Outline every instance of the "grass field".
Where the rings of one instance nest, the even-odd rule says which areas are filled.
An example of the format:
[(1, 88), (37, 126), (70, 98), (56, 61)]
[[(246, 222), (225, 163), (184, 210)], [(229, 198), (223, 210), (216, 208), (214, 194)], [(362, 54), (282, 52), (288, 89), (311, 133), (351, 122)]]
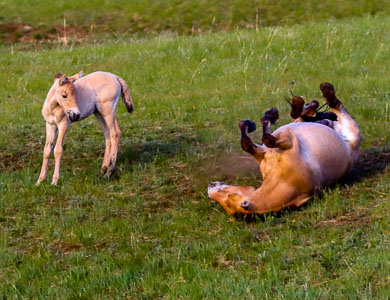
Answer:
[[(1, 46), (0, 54), (0, 296), (7, 298), (52, 298), (75, 299), (104, 298), (231, 299), (312, 299), (316, 298), (387, 299), (390, 294), (389, 168), (390, 114), (389, 109), (390, 17), (361, 17), (304, 26), (275, 27), (191, 36), (163, 35), (133, 39), (125, 38), (79, 46), (57, 44), (46, 50), (23, 51), (17, 47)], [(289, 123), (288, 108), (283, 98), (290, 90), (309, 99), (320, 98), (319, 84), (322, 80), (334, 83), (340, 98), (359, 124), (363, 135), (361, 162), (351, 178), (326, 190), (300, 210), (284, 212), (278, 215), (266, 215), (253, 222), (242, 221), (227, 223), (228, 217), (221, 207), (209, 200), (206, 192), (208, 182), (224, 179), (227, 183), (260, 186), (260, 176), (254, 161), (239, 148), (238, 120), (249, 118), (257, 122), (266, 108), (277, 106), (281, 115), (278, 125)], [(70, 75), (81, 70), (87, 73), (97, 70), (112, 71), (128, 81), (135, 104), (135, 114), (127, 114), (122, 103), (118, 104), (118, 120), (122, 133), (116, 176), (107, 182), (98, 176), (104, 148), (103, 134), (93, 117), (72, 125), (66, 140), (59, 186), (53, 187), (47, 182), (36, 188), (44, 141), (44, 123), (40, 110), (54, 75), (60, 71)]]
[(17, 41), (24, 42), (54, 40), (64, 36), (82, 39), (104, 35), (119, 37), (127, 37), (135, 33), (149, 33), (172, 32), (182, 34), (193, 34), (224, 30), (234, 30), (238, 28), (257, 28), (265, 26), (277, 26), (285, 24), (313, 23), (326, 19), (340, 19), (353, 16), (382, 15), (390, 14), (390, 3), (386, 0), (279, 0), (230, 0), (226, 1), (218, 0), (193, 0), (116, 0), (112, 1), (102, 0), (57, 1), (43, 0), (0, 0), (0, 41), (10, 43)]

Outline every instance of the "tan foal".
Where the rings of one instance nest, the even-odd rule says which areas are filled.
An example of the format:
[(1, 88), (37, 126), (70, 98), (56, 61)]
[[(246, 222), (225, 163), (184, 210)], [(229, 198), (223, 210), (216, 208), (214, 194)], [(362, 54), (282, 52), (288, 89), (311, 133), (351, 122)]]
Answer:
[(254, 122), (247, 121), (241, 121), (239, 125), (242, 134), (241, 143), (243, 150), (251, 154), (258, 163), (263, 177), (263, 182), (260, 188), (256, 189), (249, 186), (233, 186), (220, 182), (214, 182), (209, 185), (208, 190), (209, 196), (221, 204), (232, 219), (236, 213), (262, 213), (270, 211), (277, 211), (285, 207), (293, 206), (298, 207), (312, 197), (315, 192), (325, 185), (333, 183), (349, 172), (353, 165), (358, 160), (361, 135), (358, 125), (346, 111), (340, 101), (336, 98), (333, 86), (328, 83), (322, 83), (320, 88), (332, 111), (337, 117), (337, 121), (326, 120), (327, 127), (323, 122), (294, 122), (281, 127), (271, 134), (269, 129), (278, 117), (277, 109), (270, 109), (262, 120), (263, 128), (263, 145), (253, 144), (247, 133), (255, 130)]
[(128, 112), (133, 112), (133, 103), (126, 82), (118, 76), (111, 73), (103, 72), (95, 72), (83, 77), (81, 72), (70, 77), (60, 74), (56, 75), (54, 82), (48, 93), (42, 109), (42, 114), (46, 122), (46, 141), (43, 153), (43, 161), (41, 170), (37, 185), (46, 179), (49, 159), (57, 133), (58, 133), (57, 140), (54, 148), (55, 164), (55, 168), (52, 181), (53, 186), (57, 184), (60, 177), (60, 164), (65, 136), (71, 123), (82, 120), (94, 113), (103, 130), (106, 144), (103, 162), (101, 170), (102, 175), (107, 178), (112, 174), (115, 168), (117, 154), (121, 133), (116, 118), (116, 107), (118, 100), (121, 95)]

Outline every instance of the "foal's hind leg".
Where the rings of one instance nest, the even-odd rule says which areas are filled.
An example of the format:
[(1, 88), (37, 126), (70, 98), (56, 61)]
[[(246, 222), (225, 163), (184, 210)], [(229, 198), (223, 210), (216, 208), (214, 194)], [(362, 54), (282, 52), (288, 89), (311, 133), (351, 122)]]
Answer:
[(108, 128), (111, 142), (111, 148), (109, 158), (109, 163), (108, 168), (104, 176), (106, 178), (110, 177), (114, 171), (115, 170), (117, 155), (121, 135), (121, 131), (120, 130), (116, 119), (115, 112), (113, 112), (109, 115), (104, 117), (104, 119)]
[(105, 174), (108, 168), (110, 161), (111, 146), (111, 142), (110, 133), (105, 121), (101, 114), (97, 112), (96, 111), (95, 116), (102, 128), (105, 138), (105, 149), (103, 161), (100, 173), (103, 175)]

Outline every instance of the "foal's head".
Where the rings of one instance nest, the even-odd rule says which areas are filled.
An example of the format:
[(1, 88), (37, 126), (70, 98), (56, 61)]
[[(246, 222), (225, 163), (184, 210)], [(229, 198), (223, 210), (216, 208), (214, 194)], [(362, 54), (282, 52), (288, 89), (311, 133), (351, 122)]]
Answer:
[(58, 103), (64, 110), (68, 116), (71, 121), (77, 121), (80, 117), (80, 111), (77, 105), (76, 99), (75, 88), (73, 83), (78, 77), (76, 78), (73, 76), (69, 78), (59, 73), (56, 75), (55, 80), (53, 87), (54, 87), (54, 92), (53, 96)]

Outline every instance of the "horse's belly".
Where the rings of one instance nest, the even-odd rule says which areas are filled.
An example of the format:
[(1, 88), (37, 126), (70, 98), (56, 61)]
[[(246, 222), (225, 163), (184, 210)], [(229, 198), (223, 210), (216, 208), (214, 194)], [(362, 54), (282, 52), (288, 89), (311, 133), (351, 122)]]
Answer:
[(296, 123), (292, 124), (286, 125), (294, 131), (300, 143), (300, 154), (317, 178), (321, 185), (326, 185), (336, 181), (347, 173), (352, 168), (352, 158), (350, 149), (348, 145), (338, 133), (329, 127), (320, 124), (312, 123)]

